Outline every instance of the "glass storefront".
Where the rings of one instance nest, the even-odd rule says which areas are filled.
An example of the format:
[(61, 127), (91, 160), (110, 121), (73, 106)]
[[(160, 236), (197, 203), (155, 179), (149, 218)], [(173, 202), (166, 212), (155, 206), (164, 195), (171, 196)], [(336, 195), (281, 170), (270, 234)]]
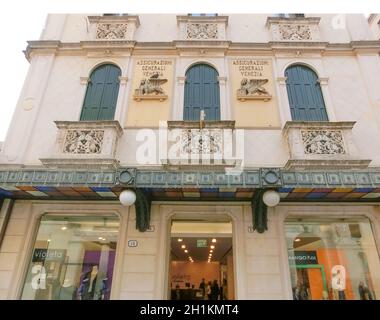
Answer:
[(370, 221), (366, 218), (344, 219), (330, 219), (290, 218), (285, 221), (285, 228), (293, 294), (294, 300), (371, 300), (380, 299), (380, 264), (378, 252), (375, 243)]
[(35, 242), (22, 293), (21, 299), (38, 300), (108, 300), (110, 296), (116, 248), (119, 231), (119, 219), (114, 216), (65, 216), (49, 214), (42, 217)]

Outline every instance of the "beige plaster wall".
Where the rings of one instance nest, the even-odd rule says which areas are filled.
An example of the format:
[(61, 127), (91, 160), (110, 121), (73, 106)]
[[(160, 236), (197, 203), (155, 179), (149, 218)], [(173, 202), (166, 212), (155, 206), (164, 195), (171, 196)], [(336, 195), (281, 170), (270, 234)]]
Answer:
[[(137, 57), (133, 59), (133, 65), (132, 69), (133, 77), (131, 80), (132, 86), (129, 96), (127, 118), (125, 125), (127, 127), (158, 127), (160, 121), (165, 121), (170, 119), (171, 106), (173, 105), (173, 88), (175, 60), (173, 59), (168, 59), (164, 57)], [(161, 102), (159, 99), (153, 100), (143, 100), (139, 101), (135, 100), (133, 96), (135, 92), (139, 87), (141, 80), (147, 79), (155, 73), (153, 72), (159, 72), (159, 78), (168, 80), (161, 87), (168, 98)], [(156, 61), (160, 62), (157, 64), (153, 63)]]
[[(229, 62), (230, 88), (231, 92), (230, 97), (231, 112), (236, 123), (236, 128), (243, 127), (256, 127), (263, 128), (280, 127), (280, 123), (278, 105), (272, 66), (272, 59), (255, 57), (256, 58), (238, 57), (230, 57)], [(266, 79), (270, 81), (262, 86), (267, 90), (272, 97), (269, 101), (259, 100), (248, 100), (242, 101), (237, 99), (237, 92), (241, 86), (241, 82), (243, 78), (250, 80), (261, 80)]]

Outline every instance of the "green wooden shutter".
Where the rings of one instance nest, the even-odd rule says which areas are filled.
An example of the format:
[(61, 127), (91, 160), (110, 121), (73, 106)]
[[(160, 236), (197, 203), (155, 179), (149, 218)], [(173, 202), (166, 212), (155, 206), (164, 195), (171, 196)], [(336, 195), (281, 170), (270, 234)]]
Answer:
[(293, 65), (286, 69), (285, 76), (287, 77), (286, 84), (290, 107), (291, 115), (293, 120), (304, 121), (328, 121), (328, 118), (323, 97), (316, 73), (308, 67), (301, 65)]
[(200, 111), (204, 109), (206, 116), (205, 120), (209, 121), (214, 120), (220, 120), (220, 94), (219, 89), (218, 74), (216, 70), (210, 66), (205, 64), (197, 64), (190, 68), (186, 73), (185, 91), (184, 100), (184, 120), (200, 120)]
[(80, 119), (81, 121), (92, 120), (113, 120), (116, 106), (119, 88), (119, 76), (121, 75), (121, 71), (117, 66), (109, 64), (98, 66), (91, 74), (86, 93), (83, 105)]

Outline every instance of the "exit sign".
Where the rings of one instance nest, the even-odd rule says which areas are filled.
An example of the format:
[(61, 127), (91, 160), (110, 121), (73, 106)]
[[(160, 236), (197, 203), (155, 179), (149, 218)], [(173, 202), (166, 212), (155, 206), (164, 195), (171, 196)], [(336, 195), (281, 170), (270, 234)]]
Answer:
[(207, 247), (207, 240), (205, 239), (197, 239), (197, 246), (198, 248)]

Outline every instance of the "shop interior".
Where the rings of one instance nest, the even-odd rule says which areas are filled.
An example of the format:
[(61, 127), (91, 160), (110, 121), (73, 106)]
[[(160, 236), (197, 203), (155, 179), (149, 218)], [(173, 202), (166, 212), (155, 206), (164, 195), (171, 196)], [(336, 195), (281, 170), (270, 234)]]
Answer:
[(169, 280), (169, 299), (174, 300), (230, 300), (234, 299), (233, 245), (232, 242), (232, 223), (228, 221), (208, 222), (210, 221), (177, 221), (173, 220), (171, 225)]

